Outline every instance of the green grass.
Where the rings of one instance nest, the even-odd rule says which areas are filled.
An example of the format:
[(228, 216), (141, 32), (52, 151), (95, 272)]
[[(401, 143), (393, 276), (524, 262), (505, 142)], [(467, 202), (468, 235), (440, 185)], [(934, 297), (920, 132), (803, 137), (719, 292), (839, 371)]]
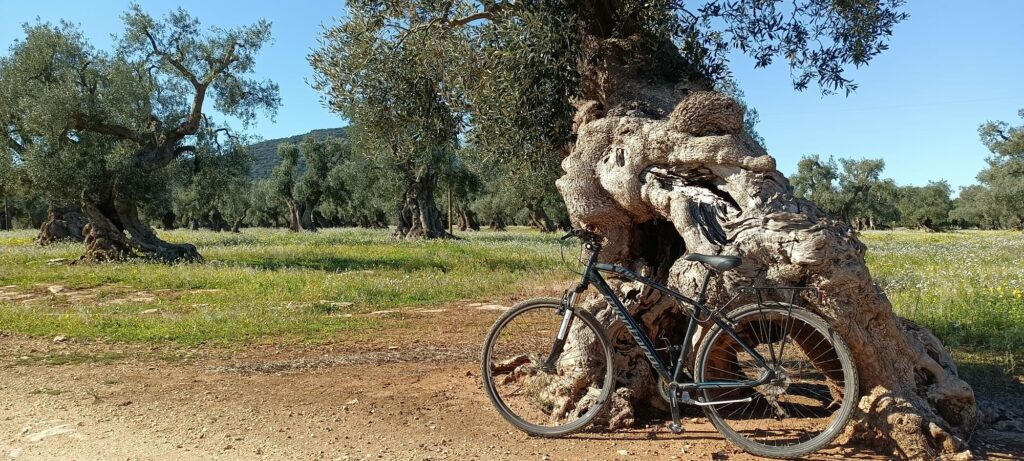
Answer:
[[(209, 262), (199, 265), (170, 265), (138, 263), (68, 265), (83, 251), (80, 245), (59, 245), (41, 248), (32, 243), (33, 231), (0, 232), (0, 286), (15, 285), (15, 291), (35, 294), (32, 300), (0, 300), (0, 330), (43, 336), (101, 338), (129, 342), (167, 342), (183, 344), (255, 342), (319, 342), (340, 336), (370, 335), (381, 326), (379, 316), (357, 315), (377, 310), (433, 305), (455, 300), (492, 298), (569, 282), (571, 275), (561, 265), (556, 237), (525, 230), (472, 233), (460, 241), (408, 241), (391, 239), (386, 232), (348, 229), (299, 234), (262, 229), (237, 234), (182, 231), (161, 234), (171, 241), (195, 243)], [(1024, 358), (1024, 234), (1017, 232), (956, 232), (929, 234), (912, 231), (868, 232), (861, 236), (869, 248), (867, 258), (872, 274), (891, 299), (898, 313), (930, 328), (952, 349), (997, 356), (1012, 369)], [(52, 295), (46, 288), (54, 283), (66, 287), (64, 292)], [(91, 297), (70, 301), (68, 294), (81, 294), (83, 289)]]
[[(66, 264), (80, 255), (83, 247), (73, 244), (38, 247), (32, 243), (33, 232), (23, 231), (0, 233), (0, 286), (15, 286), (15, 291), (36, 294), (33, 300), (0, 300), (0, 329), (41, 336), (100, 337), (118, 341), (141, 342), (169, 341), (184, 344), (249, 342), (257, 340), (317, 342), (338, 334), (367, 334), (379, 323), (375, 318), (351, 314), (503, 295), (566, 279), (568, 274), (561, 269), (556, 237), (523, 231), (504, 233), (482, 232), (457, 241), (395, 241), (386, 232), (350, 229), (332, 229), (313, 234), (295, 234), (277, 230), (259, 229), (237, 234), (183, 231), (162, 233), (170, 241), (196, 243), (207, 264), (171, 265), (144, 263)], [(58, 283), (66, 290), (52, 295), (46, 287)], [(91, 297), (71, 302), (68, 297), (81, 295), (83, 289)]]
[(938, 233), (933, 234), (910, 231), (885, 231), (863, 233), (862, 240), (868, 245), (867, 262), (874, 278), (889, 296), (897, 313), (929, 328), (951, 349), (995, 354), (1010, 370), (1018, 369), (1024, 356), (1024, 234), (1019, 232), (969, 231)]

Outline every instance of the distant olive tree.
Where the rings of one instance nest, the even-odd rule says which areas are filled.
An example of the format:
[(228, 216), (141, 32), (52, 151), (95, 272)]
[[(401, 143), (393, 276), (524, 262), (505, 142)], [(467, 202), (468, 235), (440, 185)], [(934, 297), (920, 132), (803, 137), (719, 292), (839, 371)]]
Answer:
[(892, 179), (882, 177), (885, 165), (882, 159), (839, 159), (838, 162), (833, 158), (824, 161), (817, 155), (803, 157), (798, 163), (797, 172), (789, 178), (797, 196), (810, 200), (832, 215), (860, 229), (871, 228), (894, 224), (899, 218), (899, 211), (897, 205), (897, 186)]
[(67, 23), (37, 23), (24, 26), (25, 37), (12, 46), (9, 55), (0, 59), (0, 121), (7, 129), (0, 131), (0, 143), (23, 158), (34, 185), (54, 199), (78, 202), (88, 218), (86, 258), (97, 260), (116, 260), (137, 256), (164, 261), (198, 261), (202, 259), (193, 245), (164, 242), (139, 215), (139, 204), (151, 200), (150, 191), (161, 189), (153, 184), (165, 178), (159, 173), (170, 165), (196, 154), (196, 137), (200, 132), (223, 133), (224, 128), (213, 124), (204, 112), (211, 106), (248, 124), (261, 110), (273, 114), (280, 102), (276, 83), (251, 79), (257, 54), (271, 39), (269, 22), (231, 29), (203, 28), (198, 20), (180, 8), (158, 21), (134, 4), (122, 17), (125, 29), (109, 52), (92, 47), (77, 27)]
[(952, 191), (949, 183), (944, 181), (930, 181), (926, 186), (907, 186), (901, 187), (897, 191), (901, 224), (907, 227), (914, 227), (929, 231), (933, 231), (946, 227), (949, 223), (949, 216), (953, 206), (951, 195)]
[[(956, 216), (981, 215), (982, 222), (1002, 227), (1024, 229), (1024, 125), (1014, 126), (1002, 121), (990, 121), (979, 126), (979, 135), (982, 142), (994, 155), (987, 160), (988, 167), (979, 173), (977, 178), (981, 189), (972, 192), (957, 203)], [(1024, 120), (1024, 108), (1017, 113)]]

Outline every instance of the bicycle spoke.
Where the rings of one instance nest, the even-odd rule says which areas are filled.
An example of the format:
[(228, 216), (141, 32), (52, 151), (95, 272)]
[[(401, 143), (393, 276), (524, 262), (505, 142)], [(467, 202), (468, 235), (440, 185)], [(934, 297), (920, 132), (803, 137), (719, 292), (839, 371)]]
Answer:
[[(750, 392), (751, 401), (705, 408), (714, 423), (731, 429), (725, 434), (735, 441), (776, 449), (792, 450), (805, 446), (812, 447), (828, 441), (838, 433), (833, 421), (839, 417), (848, 417), (850, 405), (854, 404), (846, 394), (849, 386), (844, 377), (845, 367), (835, 349), (832, 336), (795, 315), (791, 309), (756, 306), (734, 318), (734, 328), (740, 340), (754, 341), (754, 351), (770, 359), (771, 375), (764, 383), (748, 388), (702, 390), (705, 401), (732, 400)], [(713, 332), (703, 350), (698, 381), (752, 381), (763, 375), (763, 370), (748, 352), (723, 332)]]
[[(560, 354), (552, 357), (552, 348), (564, 317), (558, 302), (518, 306), (501, 317), (489, 336), (485, 353), (487, 364), (484, 368), (486, 388), (498, 410), (511, 422), (527, 432), (544, 435), (554, 435), (577, 429), (595, 417), (611, 388), (610, 358), (608, 346), (593, 320), (587, 320), (577, 315), (570, 328), (566, 344)], [(552, 368), (545, 368), (546, 363), (553, 358)]]

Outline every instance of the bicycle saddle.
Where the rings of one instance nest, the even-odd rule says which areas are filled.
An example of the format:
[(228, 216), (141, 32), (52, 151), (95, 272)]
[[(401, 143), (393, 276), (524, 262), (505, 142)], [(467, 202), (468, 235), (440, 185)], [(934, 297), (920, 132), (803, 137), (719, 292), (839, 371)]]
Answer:
[(684, 256), (684, 260), (701, 262), (720, 272), (724, 272), (739, 266), (742, 262), (741, 258), (737, 256), (705, 255), (701, 254), (691, 253)]

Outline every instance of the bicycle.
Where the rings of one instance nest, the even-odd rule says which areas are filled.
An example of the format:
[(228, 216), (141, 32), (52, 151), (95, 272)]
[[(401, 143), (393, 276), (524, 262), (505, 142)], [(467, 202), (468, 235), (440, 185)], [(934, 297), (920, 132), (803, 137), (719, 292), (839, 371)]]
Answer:
[[(583, 230), (574, 230), (561, 239), (578, 237), (589, 254), (579, 284), (562, 298), (538, 298), (521, 302), (499, 317), (485, 340), (482, 358), (482, 376), (489, 399), (508, 422), (531, 435), (549, 437), (568, 435), (589, 425), (602, 411), (612, 391), (615, 375), (611, 342), (595, 315), (574, 305), (579, 297), (592, 285), (602, 294), (641, 349), (658, 377), (660, 394), (668, 401), (672, 420), (667, 427), (674, 433), (681, 433), (680, 410), (682, 403), (701, 407), (711, 422), (727, 439), (754, 455), (779, 458), (800, 457), (826, 446), (845, 429), (856, 403), (858, 390), (857, 371), (848, 347), (821, 317), (795, 303), (798, 292), (814, 288), (750, 286), (742, 290), (755, 294), (757, 302), (723, 312), (739, 295), (716, 309), (706, 305), (708, 284), (714, 276), (742, 265), (741, 257), (686, 254), (685, 260), (700, 262), (708, 268), (696, 300), (621, 266), (597, 262), (602, 247), (600, 236)], [(658, 338), (668, 345), (657, 348), (601, 274), (607, 273), (638, 282), (673, 298), (689, 317), (683, 339), (673, 344), (664, 336)], [(764, 301), (764, 290), (792, 290), (790, 302)], [(707, 327), (695, 357), (691, 357), (695, 333)], [(570, 336), (577, 343), (566, 349)]]

